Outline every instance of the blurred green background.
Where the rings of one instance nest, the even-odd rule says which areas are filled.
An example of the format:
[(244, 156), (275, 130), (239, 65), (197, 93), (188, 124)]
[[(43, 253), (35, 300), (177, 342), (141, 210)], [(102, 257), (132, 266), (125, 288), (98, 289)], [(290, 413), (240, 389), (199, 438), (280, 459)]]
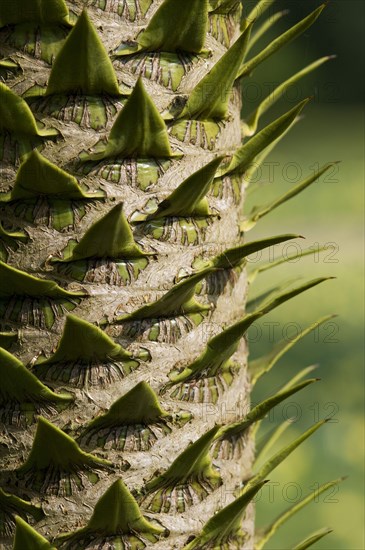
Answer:
[[(319, 364), (315, 374), (322, 380), (290, 400), (292, 407), (278, 407), (273, 417), (266, 419), (257, 439), (289, 415), (298, 417), (280, 441), (277, 449), (293, 439), (317, 420), (333, 414), (332, 420), (294, 452), (287, 461), (270, 475), (271, 488), (265, 488), (258, 503), (257, 526), (267, 525), (280, 512), (322, 483), (346, 475), (350, 477), (340, 485), (339, 491), (322, 495), (281, 529), (265, 548), (274, 549), (291, 548), (308, 534), (324, 526), (333, 527), (335, 531), (314, 546), (319, 549), (364, 549), (364, 460), (363, 399), (364, 377), (363, 351), (364, 285), (364, 225), (363, 215), (364, 195), (364, 52), (363, 48), (364, 4), (361, 0), (330, 1), (321, 18), (305, 35), (265, 62), (243, 85), (243, 111), (246, 116), (273, 87), (317, 58), (329, 54), (337, 54), (337, 58), (296, 85), (261, 121), (260, 128), (310, 94), (313, 102), (306, 108), (304, 117), (279, 144), (261, 167), (259, 186), (249, 193), (245, 211), (280, 195), (312, 172), (314, 168), (329, 161), (341, 160), (338, 168), (298, 196), (263, 219), (247, 236), (247, 241), (282, 233), (297, 233), (305, 236), (307, 241), (296, 241), (301, 248), (331, 244), (330, 251), (285, 264), (261, 275), (251, 287), (251, 297), (280, 281), (295, 277), (305, 279), (325, 275), (336, 277), (279, 308), (261, 322), (260, 331), (254, 327), (249, 336), (251, 357), (255, 358), (269, 350), (273, 343), (329, 313), (337, 313), (338, 317), (326, 324), (315, 334), (310, 334), (292, 349), (273, 369), (258, 382), (252, 399), (255, 404), (275, 392), (292, 376), (308, 365)], [(262, 46), (318, 6), (318, 1), (276, 1), (266, 14), (269, 18), (275, 11), (288, 8), (291, 12), (279, 22), (260, 44)], [(296, 250), (286, 246), (274, 248), (275, 258)], [(246, 11), (256, 2), (247, 0)]]

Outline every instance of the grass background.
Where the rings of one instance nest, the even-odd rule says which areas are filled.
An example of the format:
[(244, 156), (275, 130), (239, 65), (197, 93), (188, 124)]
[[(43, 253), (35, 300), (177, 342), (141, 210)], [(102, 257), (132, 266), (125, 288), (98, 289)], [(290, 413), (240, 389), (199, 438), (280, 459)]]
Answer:
[[(314, 95), (312, 103), (305, 111), (305, 116), (281, 142), (262, 167), (259, 188), (249, 194), (246, 206), (247, 213), (253, 205), (262, 204), (286, 191), (313, 171), (313, 167), (335, 160), (341, 160), (338, 170), (320, 180), (302, 194), (266, 217), (247, 236), (247, 240), (255, 240), (265, 236), (284, 233), (296, 233), (306, 236), (306, 241), (296, 241), (303, 248), (331, 243), (331, 251), (301, 259), (295, 263), (288, 263), (262, 274), (251, 288), (252, 296), (280, 281), (295, 277), (306, 279), (324, 275), (336, 277), (276, 310), (261, 322), (259, 338), (255, 327), (249, 335), (251, 354), (253, 358), (269, 350), (273, 342), (329, 313), (337, 313), (338, 317), (301, 341), (257, 385), (253, 397), (254, 404), (272, 394), (292, 376), (307, 365), (320, 364), (315, 374), (322, 380), (290, 400), (291, 407), (277, 407), (274, 417), (266, 419), (259, 436), (286, 417), (294, 414), (298, 417), (280, 441), (278, 448), (293, 439), (317, 420), (333, 414), (332, 422), (324, 426), (281, 466), (270, 475), (271, 488), (266, 488), (258, 503), (257, 524), (263, 525), (272, 520), (279, 512), (310, 492), (315, 486), (344, 475), (349, 476), (336, 493), (322, 495), (281, 529), (266, 547), (271, 550), (291, 548), (311, 532), (324, 526), (334, 527), (334, 532), (315, 545), (319, 549), (365, 549), (363, 525), (364, 510), (363, 489), (364, 485), (363, 470), (364, 460), (363, 403), (364, 371), (363, 367), (364, 273), (363, 211), (364, 199), (364, 110), (361, 102), (364, 94), (361, 43), (359, 29), (364, 19), (364, 6), (360, 1), (333, 1), (319, 23), (304, 36), (257, 70), (243, 85), (244, 114), (248, 114), (269, 89), (318, 57), (336, 52), (339, 57), (299, 85), (261, 121), (261, 127), (308, 95)], [(277, 2), (277, 8), (289, 7), (291, 12), (288, 20), (275, 28), (274, 36), (319, 4), (315, 2)], [(274, 253), (277, 258), (283, 247), (276, 247)], [(294, 252), (293, 248), (283, 248), (286, 253)]]

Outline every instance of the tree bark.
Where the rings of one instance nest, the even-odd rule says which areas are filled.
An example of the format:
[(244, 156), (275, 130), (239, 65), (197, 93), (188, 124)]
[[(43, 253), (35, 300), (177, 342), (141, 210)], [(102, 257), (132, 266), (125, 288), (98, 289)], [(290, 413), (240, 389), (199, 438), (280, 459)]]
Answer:
[[(222, 94), (231, 93), (228, 119), (217, 121), (217, 134), (212, 138), (204, 134), (204, 124), (198, 124), (196, 137), (188, 127), (184, 139), (177, 139), (173, 120), (166, 120), (171, 149), (177, 156), (151, 163), (151, 183), (146, 186), (141, 159), (135, 158), (93, 168), (88, 174), (80, 170), (80, 154), (93, 148), (100, 139), (107, 138), (116, 119), (125, 104), (125, 98), (105, 97), (106, 124), (91, 128), (93, 123), (78, 97), (69, 94), (67, 105), (55, 113), (47, 100), (28, 101), (36, 119), (59, 132), (58, 139), (46, 140), (40, 150), (44, 158), (76, 177), (87, 193), (104, 191), (105, 199), (87, 201), (84, 211), (73, 205), (73, 222), (60, 229), (53, 226), (47, 205), (41, 201), (35, 204), (31, 216), (23, 203), (2, 203), (1, 222), (6, 232), (23, 231), (27, 242), (17, 241), (16, 247), (7, 247), (5, 260), (8, 265), (40, 278), (54, 281), (68, 291), (85, 293), (72, 311), (72, 315), (102, 327), (105, 333), (137, 357), (138, 366), (124, 376), (96, 372), (81, 384), (59, 380), (55, 383), (43, 376), (43, 382), (57, 393), (66, 392), (75, 398), (74, 405), (47, 415), (48, 421), (77, 439), (83, 428), (141, 381), (147, 382), (158, 395), (162, 408), (172, 414), (186, 412), (193, 418), (182, 426), (173, 426), (169, 435), (156, 430), (156, 440), (149, 450), (138, 450), (131, 444), (122, 451), (106, 447), (91, 450), (80, 440), (81, 449), (112, 462), (113, 466), (101, 472), (97, 484), (85, 483), (83, 490), (72, 490), (69, 496), (43, 494), (16, 482), (13, 474), (28, 458), (38, 423), (4, 422), (2, 433), (3, 490), (42, 505), (46, 517), (32, 525), (48, 539), (84, 526), (88, 522), (97, 501), (114, 482), (121, 477), (131, 491), (139, 489), (158, 472), (164, 472), (190, 444), (214, 427), (240, 419), (248, 409), (250, 388), (246, 365), (247, 353), (244, 340), (232, 358), (234, 363), (232, 380), (217, 376), (183, 386), (177, 395), (171, 390), (161, 392), (172, 370), (188, 367), (204, 351), (209, 339), (243, 317), (247, 284), (245, 271), (242, 267), (206, 276), (196, 288), (196, 299), (210, 309), (203, 315), (179, 315), (153, 321), (133, 321), (121, 324), (114, 323), (115, 317), (131, 313), (155, 301), (196, 270), (196, 266), (241, 243), (239, 217), (244, 198), (242, 186), (238, 196), (233, 182), (227, 177), (216, 181), (207, 195), (211, 214), (205, 223), (171, 217), (158, 237), (144, 231), (143, 226), (132, 223), (136, 212), (145, 211), (148, 202), (161, 203), (186, 179), (217, 157), (231, 155), (241, 145), (240, 92), (222, 89)], [(210, 15), (204, 55), (180, 55), (178, 64), (185, 72), (176, 90), (162, 82), (165, 75), (158, 66), (158, 58), (146, 53), (114, 59), (113, 65), (120, 87), (130, 94), (141, 74), (145, 89), (160, 113), (166, 114), (170, 106), (184, 100), (230, 47), (221, 33), (228, 32), (231, 45), (239, 36), (239, 8), (226, 15)], [(234, 500), (234, 491), (240, 481), (249, 475), (253, 454), (252, 441), (238, 441), (233, 455), (226, 459), (224, 446), (213, 457), (213, 466), (221, 475), (221, 486), (207, 489), (208, 494), (200, 500), (195, 494), (192, 506), (185, 494), (182, 511), (173, 501), (169, 512), (151, 513), (146, 503), (141, 502), (142, 513), (159, 521), (171, 534), (154, 546), (162, 549), (182, 548), (190, 536), (196, 535), (214, 513)], [(69, 241), (79, 242), (92, 225), (121, 203), (127, 220), (132, 224), (135, 242), (149, 257), (136, 278), (130, 265), (124, 279), (110, 261), (91, 262), (87, 275), (81, 280), (52, 260), (62, 258)], [(106, 50), (111, 53), (123, 42), (131, 41), (146, 27), (162, 1), (75, 1), (66, 2), (74, 22), (85, 6)], [(49, 358), (58, 346), (68, 312), (64, 307), (56, 312), (53, 325), (48, 327), (31, 299), (16, 317), (3, 310), (0, 333), (17, 333), (18, 337), (8, 350), (36, 373), (40, 356)], [(14, 44), (9, 27), (2, 29), (1, 55), (21, 65), (21, 72), (9, 74), (5, 84), (20, 97), (35, 85), (44, 86), (48, 81), (52, 65), (42, 58), (43, 37), (36, 41), (34, 54)], [(24, 156), (11, 162), (11, 152), (5, 147), (1, 167), (0, 192), (11, 192)], [(243, 548), (252, 548), (253, 510), (249, 507), (244, 523), (247, 539)], [(3, 548), (12, 548), (11, 537), (3, 537)]]

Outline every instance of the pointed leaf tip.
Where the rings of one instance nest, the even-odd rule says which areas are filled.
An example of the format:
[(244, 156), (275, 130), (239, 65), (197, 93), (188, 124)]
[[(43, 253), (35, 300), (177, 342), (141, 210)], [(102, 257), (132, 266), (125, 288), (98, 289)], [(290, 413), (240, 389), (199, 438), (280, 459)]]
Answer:
[(113, 65), (98, 35), (94, 26), (88, 16), (86, 10), (83, 10), (75, 26), (70, 33), (54, 62), (47, 86), (46, 95), (69, 95), (74, 94), (94, 96), (104, 95), (117, 96), (121, 95)]
[(157, 211), (146, 218), (147, 220), (152, 219), (164, 218), (170, 216), (178, 217), (203, 216), (209, 216), (210, 212), (209, 205), (206, 196), (213, 181), (215, 175), (224, 157), (218, 157), (210, 162), (194, 173), (185, 180), (173, 191), (169, 197), (159, 204)]
[(228, 114), (228, 108), (232, 89), (245, 53), (252, 25), (249, 26), (229, 49), (220, 59), (207, 75), (201, 80), (191, 93), (187, 102), (182, 111), (177, 118), (185, 118), (197, 120), (225, 119)]
[(281, 48), (295, 39), (308, 29), (319, 17), (325, 6), (325, 3), (316, 9), (307, 16), (277, 38), (275, 39), (259, 53), (248, 61), (243, 64), (239, 70), (238, 77), (248, 76), (259, 64), (268, 58)]
[(76, 178), (51, 162), (36, 150), (32, 150), (26, 157), (20, 166), (16, 176), (15, 184), (11, 192), (0, 197), (0, 202), (7, 202), (32, 199), (42, 196), (49, 198), (72, 200), (79, 200), (104, 198), (104, 193), (85, 193), (80, 186)]
[(119, 546), (122, 538), (122, 545), (130, 546), (129, 537), (132, 537), (134, 541), (137, 534), (144, 534), (152, 536), (152, 540), (148, 537), (151, 542), (156, 542), (158, 536), (164, 535), (166, 531), (163, 527), (149, 522), (143, 515), (136, 501), (121, 479), (117, 479), (106, 491), (99, 499), (96, 504), (92, 515), (87, 525), (83, 528), (71, 533), (64, 534), (59, 537), (60, 542), (69, 541), (73, 543), (78, 543), (80, 548), (86, 547), (86, 542), (95, 539), (108, 539), (108, 544), (110, 544), (110, 539), (116, 538)]
[(137, 258), (146, 257), (134, 241), (134, 237), (123, 211), (123, 202), (113, 207), (108, 213), (98, 220), (89, 228), (81, 239), (72, 250), (61, 262), (70, 262), (87, 259), (96, 258), (100, 259), (105, 258), (112, 259)]
[(91, 154), (86, 160), (100, 160), (113, 157), (126, 158), (131, 158), (135, 157), (144, 158), (169, 158), (173, 156), (170, 146), (167, 130), (165, 123), (152, 100), (147, 93), (143, 84), (142, 78), (139, 78), (132, 92), (113, 125), (105, 149), (100, 152)]
[(13, 550), (55, 550), (57, 549), (53, 546), (42, 536), (25, 521), (20, 517), (16, 515), (16, 526), (15, 537), (14, 541)]
[[(177, 0), (165, 0), (158, 9), (152, 18), (147, 28), (140, 33), (137, 38), (137, 42), (141, 50), (154, 52), (158, 51), (175, 52), (179, 51), (197, 54), (201, 52), (205, 41), (208, 25), (208, 0)], [(178, 12), (179, 16), (175, 17)]]
[(74, 315), (67, 315), (63, 333), (55, 352), (49, 359), (42, 358), (37, 361), (35, 367), (39, 366), (43, 370), (44, 366), (58, 363), (61, 364), (78, 360), (85, 363), (91, 361), (121, 360), (130, 358), (131, 354), (114, 341), (98, 327)]
[[(32, 447), (28, 457), (25, 462), (16, 472), (20, 475), (39, 472), (45, 472), (50, 468), (59, 470), (65, 472), (73, 473), (78, 469), (82, 469), (91, 467), (96, 468), (111, 466), (110, 462), (85, 452), (81, 450), (75, 440), (46, 419), (41, 416), (38, 419), (37, 428)], [(35, 479), (39, 478), (36, 474)]]

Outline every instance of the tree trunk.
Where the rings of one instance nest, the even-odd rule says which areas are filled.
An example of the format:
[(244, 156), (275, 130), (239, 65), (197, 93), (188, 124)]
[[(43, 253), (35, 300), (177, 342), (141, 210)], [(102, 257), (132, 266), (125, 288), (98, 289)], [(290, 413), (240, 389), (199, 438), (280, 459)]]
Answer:
[[(4, 120), (1, 129), (1, 229), (2, 278), (10, 290), (1, 289), (1, 344), (30, 370), (32, 379), (13, 378), (13, 394), (3, 398), (2, 490), (42, 507), (46, 517), (14, 509), (48, 540), (86, 526), (100, 497), (120, 478), (135, 496), (145, 518), (165, 530), (155, 548), (182, 548), (218, 510), (233, 501), (236, 484), (249, 475), (253, 450), (252, 442), (238, 439), (234, 451), (213, 445), (214, 427), (241, 419), (249, 404), (250, 387), (246, 367), (246, 351), (243, 339), (230, 359), (214, 369), (206, 368), (195, 377), (175, 377), (204, 353), (209, 339), (244, 316), (246, 277), (244, 267), (209, 272), (209, 262), (224, 251), (240, 244), (239, 215), (244, 197), (242, 187), (229, 176), (219, 178), (219, 161), (232, 154), (242, 144), (239, 91), (220, 83), (220, 105), (229, 97), (229, 112), (217, 118), (217, 108), (209, 113), (209, 101), (216, 90), (208, 84), (199, 91), (207, 97), (191, 120), (187, 98), (239, 36), (240, 4), (231, 1), (229, 10), (218, 7), (225, 2), (190, 1), (192, 18), (186, 22), (184, 2), (159, 46), (157, 30), (140, 35), (163, 2), (159, 0), (76, 0), (67, 2), (69, 16), (60, 2), (53, 1), (34, 19), (28, 14), (2, 12), (1, 52), (7, 87), (2, 85)], [(120, 535), (118, 543), (114, 537), (67, 539), (55, 544), (63, 548), (151, 548), (157, 539), (152, 530), (148, 535)], [(191, 443), (207, 434), (203, 452), (184, 458), (183, 467), (194, 474), (156, 489), (153, 483)], [(244, 522), (245, 542), (236, 548), (252, 548), (253, 514), (250, 506)], [(12, 548), (14, 517), (4, 517), (3, 548)], [(115, 411), (114, 421), (96, 422), (119, 398), (136, 389)], [(151, 308), (146, 308), (186, 281), (190, 286), (184, 300), (179, 293)], [(37, 121), (45, 124), (32, 127), (24, 104), (16, 104), (12, 92), (25, 99)], [(174, 51), (174, 30), (185, 25), (190, 33)], [(10, 270), (8, 266), (60, 286), (50, 288)], [(102, 47), (97, 44), (92, 25), (112, 60), (120, 95)], [(189, 191), (176, 198), (171, 193), (192, 176)], [(149, 387), (155, 391), (164, 412), (158, 412)], [(54, 429), (49, 422), (77, 441), (79, 448)], [(137, 36), (146, 46), (133, 54)], [(166, 121), (164, 130), (149, 98)], [(44, 394), (34, 377), (55, 393)], [(202, 187), (201, 193), (189, 207), (195, 188)], [(15, 365), (13, 357), (4, 354), (6, 365)], [(203, 28), (205, 35), (203, 45), (197, 44)], [(206, 25), (203, 9), (210, 10)], [(88, 16), (80, 15), (86, 4)], [(168, 13), (163, 24), (172, 23)]]

